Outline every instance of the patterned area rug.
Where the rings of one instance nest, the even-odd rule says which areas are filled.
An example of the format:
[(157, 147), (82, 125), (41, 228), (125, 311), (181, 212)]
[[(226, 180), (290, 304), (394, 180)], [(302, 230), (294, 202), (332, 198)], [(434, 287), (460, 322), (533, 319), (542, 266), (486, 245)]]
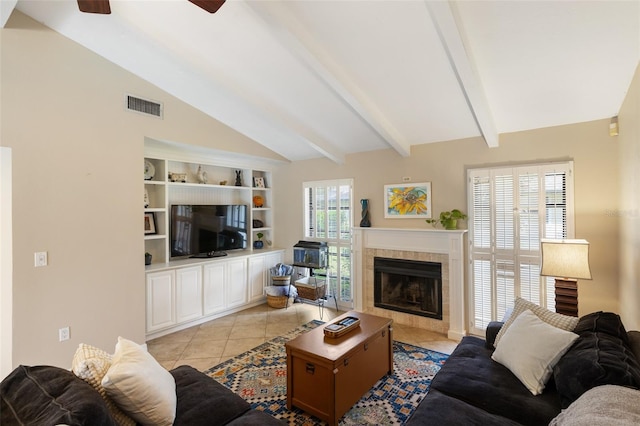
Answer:
[[(205, 373), (226, 386), (249, 402), (253, 408), (262, 410), (295, 426), (320, 425), (325, 423), (297, 408), (289, 411), (286, 406), (286, 390), (287, 380), (285, 343), (300, 334), (322, 325), (322, 322), (314, 320), (210, 369)], [(394, 358), (394, 373), (379, 380), (340, 420), (340, 425), (401, 425), (408, 419), (417, 405), (427, 393), (432, 379), (444, 363), (448, 355), (396, 341), (393, 348)]]

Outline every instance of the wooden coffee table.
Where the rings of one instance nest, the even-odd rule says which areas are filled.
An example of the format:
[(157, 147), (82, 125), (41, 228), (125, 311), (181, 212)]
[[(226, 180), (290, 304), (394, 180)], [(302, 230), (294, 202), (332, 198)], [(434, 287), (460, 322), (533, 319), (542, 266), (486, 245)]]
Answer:
[(324, 324), (285, 343), (287, 357), (287, 408), (295, 406), (333, 425), (337, 425), (339, 419), (382, 377), (393, 372), (392, 320), (358, 312), (351, 311), (331, 321), (332, 323), (350, 315), (360, 319), (360, 326), (339, 338), (329, 338), (324, 335)]

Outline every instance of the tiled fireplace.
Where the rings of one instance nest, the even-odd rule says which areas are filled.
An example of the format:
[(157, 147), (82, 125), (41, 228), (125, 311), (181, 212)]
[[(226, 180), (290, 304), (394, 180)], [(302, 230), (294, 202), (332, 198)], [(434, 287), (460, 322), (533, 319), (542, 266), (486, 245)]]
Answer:
[[(355, 293), (355, 309), (391, 319), (398, 323), (427, 329), (445, 334), (451, 339), (460, 340), (466, 333), (464, 278), (464, 254), (465, 230), (450, 231), (430, 229), (362, 228), (354, 228)], [(390, 270), (392, 282), (386, 292), (402, 292), (401, 296), (396, 295), (394, 301), (401, 308), (397, 309), (376, 301), (374, 294), (376, 274), (374, 268), (376, 258), (380, 259), (399, 260), (400, 264), (408, 262), (411, 267), (419, 265), (438, 265), (440, 276), (436, 281), (436, 287), (418, 291), (414, 279), (410, 278), (406, 279), (394, 276), (395, 269)], [(440, 303), (440, 311), (434, 314), (435, 304)], [(402, 279), (407, 284), (400, 285)], [(430, 275), (419, 273), (416, 275)]]

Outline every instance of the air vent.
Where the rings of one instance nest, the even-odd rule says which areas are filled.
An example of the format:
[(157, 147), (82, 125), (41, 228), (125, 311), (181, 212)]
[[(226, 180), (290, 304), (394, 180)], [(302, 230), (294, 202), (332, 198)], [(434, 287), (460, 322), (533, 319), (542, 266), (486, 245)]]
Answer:
[(137, 97), (130, 95), (126, 95), (125, 101), (127, 110), (153, 116), (159, 118), (163, 118), (163, 105), (157, 102)]

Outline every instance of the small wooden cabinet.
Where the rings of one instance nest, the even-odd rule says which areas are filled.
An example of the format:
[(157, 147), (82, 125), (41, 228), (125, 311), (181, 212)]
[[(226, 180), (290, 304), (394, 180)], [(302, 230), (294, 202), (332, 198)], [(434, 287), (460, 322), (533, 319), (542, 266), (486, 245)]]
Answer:
[(224, 291), (227, 273), (227, 263), (216, 262), (203, 265), (203, 312), (205, 316), (215, 314), (224, 310), (225, 308)]
[(176, 320), (178, 324), (189, 320), (200, 318), (202, 314), (202, 269), (199, 265), (193, 267), (181, 268), (176, 270)]
[(249, 297), (249, 301), (252, 301), (260, 299), (264, 297), (265, 278), (266, 260), (264, 256), (260, 256), (256, 257), (253, 257), (248, 260), (248, 275)]
[(147, 274), (146, 283), (146, 294), (147, 304), (146, 315), (147, 333), (176, 325), (175, 310), (175, 301), (174, 290), (175, 272), (172, 270)]
[(227, 308), (232, 308), (245, 305), (247, 301), (247, 259), (238, 259), (227, 262), (228, 274), (225, 283), (225, 304)]

